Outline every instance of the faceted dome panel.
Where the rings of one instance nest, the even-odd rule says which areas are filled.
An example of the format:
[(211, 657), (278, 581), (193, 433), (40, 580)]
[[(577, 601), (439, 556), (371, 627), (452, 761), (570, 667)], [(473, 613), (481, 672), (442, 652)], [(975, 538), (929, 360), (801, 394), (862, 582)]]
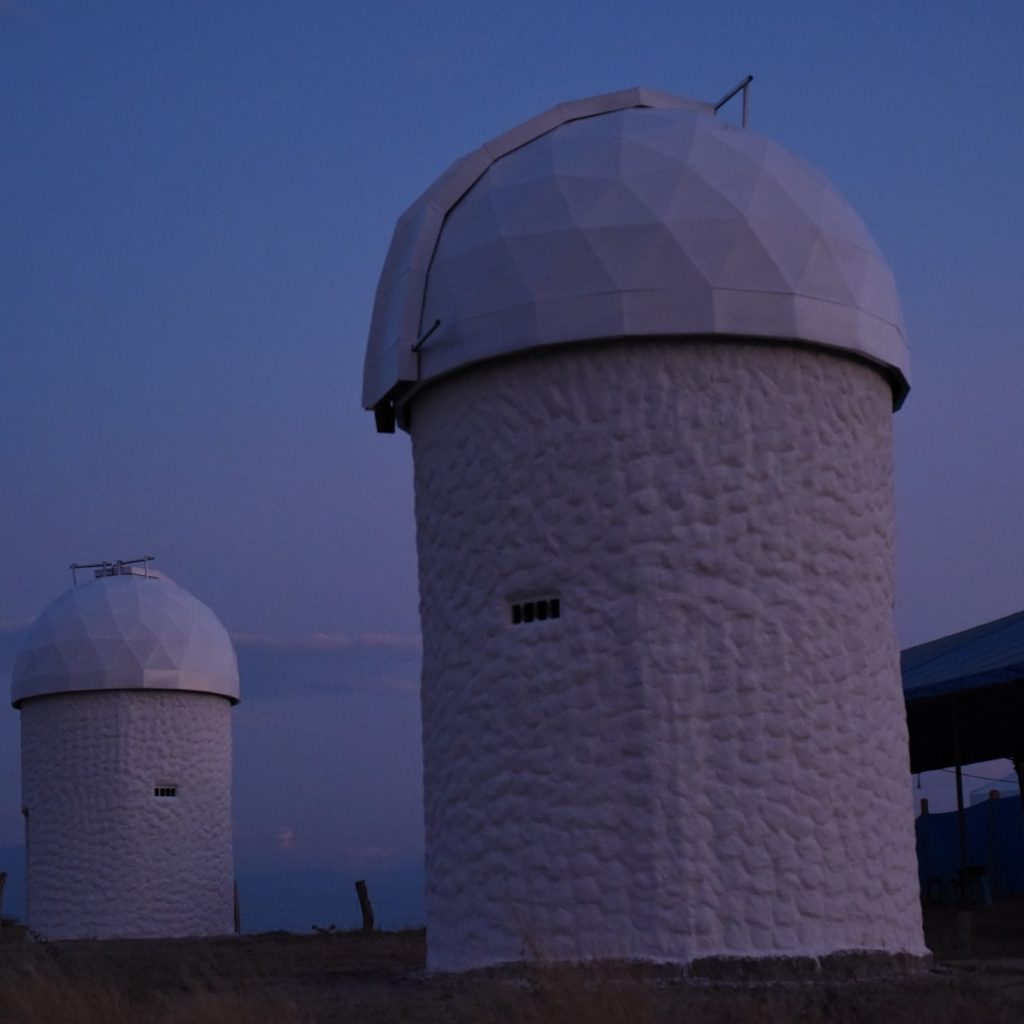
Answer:
[(131, 689), (184, 690), (216, 694), (238, 702), (239, 682), (235, 652), (225, 628), (209, 608), (161, 574), (142, 575), (108, 575), (69, 590), (47, 607), (32, 625), (16, 661), (12, 678), (12, 703), (17, 707), (23, 700), (40, 695), (88, 690)]
[(418, 384), (475, 362), (532, 347), (601, 339), (662, 336), (724, 336), (797, 341), (848, 351), (879, 365), (890, 377), (897, 406), (906, 394), (909, 361), (899, 303), (891, 273), (860, 219), (821, 174), (771, 141), (715, 118), (710, 106), (640, 89), (561, 106), (458, 161), (399, 221), (378, 289), (365, 367), (365, 407), (397, 406)]

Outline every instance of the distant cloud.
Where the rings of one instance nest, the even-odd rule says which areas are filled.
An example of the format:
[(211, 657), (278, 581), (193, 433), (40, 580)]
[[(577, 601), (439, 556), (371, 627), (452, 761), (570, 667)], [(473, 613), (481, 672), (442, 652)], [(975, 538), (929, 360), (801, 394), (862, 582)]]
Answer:
[[(290, 637), (271, 634), (231, 633), (231, 639), (236, 646), (261, 650), (286, 651), (345, 651), (375, 649), (386, 649), (400, 651), (420, 651), (422, 646), (421, 637), (417, 634), (370, 633), (356, 635), (315, 633), (304, 636)], [(21, 633), (35, 621), (32, 617), (0, 619), (0, 636)]]
[(266, 634), (236, 634), (232, 636), (238, 653), (243, 698), (284, 698), (362, 693), (414, 694), (418, 691), (422, 644), (418, 635), (371, 633), (362, 635), (316, 634), (303, 637), (283, 637)]
[[(272, 698), (353, 693), (412, 694), (418, 692), (422, 644), (419, 635), (380, 633), (352, 635), (318, 633), (299, 637), (286, 637), (270, 634), (235, 633), (231, 636), (237, 650), (242, 680), (243, 699), (266, 697)], [(25, 631), (32, 619), (0, 619), (0, 688), (6, 687)]]
[(371, 868), (392, 866), (403, 858), (408, 858), (411, 853), (408, 849), (395, 846), (358, 845), (352, 845), (341, 848), (341, 861), (351, 868), (359, 870), (365, 870)]
[(374, 649), (383, 649), (420, 652), (422, 645), (420, 635), (373, 633), (355, 635), (317, 633), (301, 637), (284, 637), (268, 634), (233, 633), (230, 637), (236, 646), (258, 650), (279, 651), (347, 651)]
[(0, 621), (0, 692), (6, 698), (15, 661), (22, 644), (25, 632), (32, 621), (31, 619), (9, 619)]
[(28, 6), (23, 3), (18, 3), (13, 0), (0, 0), (0, 20), (9, 21), (25, 22), (30, 20), (34, 13)]

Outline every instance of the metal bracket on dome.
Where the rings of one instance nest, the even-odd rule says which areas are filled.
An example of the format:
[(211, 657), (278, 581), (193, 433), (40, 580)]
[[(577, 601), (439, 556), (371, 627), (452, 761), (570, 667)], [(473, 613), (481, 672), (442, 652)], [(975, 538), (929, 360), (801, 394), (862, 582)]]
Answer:
[(738, 93), (742, 91), (742, 118), (741, 123), (744, 128), (748, 127), (749, 111), (749, 88), (750, 84), (753, 80), (753, 75), (748, 74), (743, 80), (714, 105), (713, 109), (716, 115), (718, 110), (726, 104)]
[(421, 335), (415, 343), (411, 346), (410, 351), (415, 355), (416, 365), (415, 371), (416, 381), (422, 380), (421, 365), (421, 350), (423, 346), (441, 325), (441, 319), (436, 319), (426, 332)]
[(118, 560), (114, 562), (104, 561), (97, 563), (82, 564), (78, 563), (71, 563), (70, 567), (73, 578), (73, 585), (77, 587), (77, 570), (84, 569), (93, 569), (98, 570), (95, 577), (119, 575), (129, 575), (133, 574), (132, 570), (125, 571), (125, 567), (141, 563), (143, 568), (143, 575), (148, 579), (148, 563), (156, 558), (155, 556), (145, 555), (139, 558), (127, 560)]
[(411, 346), (411, 351), (417, 353), (423, 345), (437, 329), (441, 324), (440, 319), (436, 319), (429, 329)]
[(441, 325), (441, 319), (437, 319), (408, 349), (415, 357), (415, 380), (400, 380), (373, 408), (378, 433), (394, 433), (396, 425), (400, 418), (398, 410), (400, 398), (408, 393), (420, 378), (421, 348)]

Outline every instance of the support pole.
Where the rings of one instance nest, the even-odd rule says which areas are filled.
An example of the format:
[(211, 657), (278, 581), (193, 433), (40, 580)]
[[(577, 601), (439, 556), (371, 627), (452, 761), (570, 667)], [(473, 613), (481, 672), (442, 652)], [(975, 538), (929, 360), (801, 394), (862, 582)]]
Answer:
[(233, 881), (233, 925), (235, 934), (240, 934), (240, 905), (237, 881)]
[(950, 699), (950, 715), (955, 766), (958, 824), (960, 855), (959, 886), (960, 892), (959, 909), (957, 915), (957, 944), (962, 953), (968, 954), (972, 948), (973, 932), (973, 915), (970, 909), (969, 890), (966, 819), (964, 809), (962, 767), (962, 756), (960, 744), (960, 733), (957, 715), (957, 703), (955, 697)]
[(956, 699), (952, 698), (950, 702), (950, 720), (955, 772), (960, 868), (959, 872), (961, 904), (967, 905), (967, 873), (968, 863), (967, 830), (964, 803), (961, 748)]
[(955, 766), (957, 797), (960, 875), (962, 890), (962, 899), (966, 894), (966, 885), (968, 861), (967, 850), (967, 835), (963, 793), (962, 769), (959, 761)]
[(1019, 755), (1013, 757), (1012, 761), (1018, 781), (1019, 791), (1019, 800), (1022, 812), (1024, 814), (1024, 757)]
[(927, 798), (920, 798), (920, 820), (914, 824), (919, 837), (919, 853), (924, 881), (924, 895), (926, 901), (930, 901), (932, 889), (932, 873), (930, 847), (930, 839), (929, 804)]
[(374, 915), (365, 880), (359, 880), (355, 882), (355, 887), (359, 902), (362, 915), (362, 930), (364, 934), (372, 933), (374, 929)]

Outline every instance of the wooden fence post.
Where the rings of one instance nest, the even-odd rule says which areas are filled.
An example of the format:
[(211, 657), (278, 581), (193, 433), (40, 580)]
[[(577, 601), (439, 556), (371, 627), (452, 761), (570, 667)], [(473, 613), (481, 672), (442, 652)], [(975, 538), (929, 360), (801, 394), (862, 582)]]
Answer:
[(0, 930), (2, 930), (2, 910), (4, 889), (7, 878), (7, 872), (3, 871), (0, 871)]
[(356, 892), (359, 900), (362, 917), (362, 930), (364, 934), (373, 932), (374, 928), (374, 915), (365, 880), (359, 880), (355, 882)]

